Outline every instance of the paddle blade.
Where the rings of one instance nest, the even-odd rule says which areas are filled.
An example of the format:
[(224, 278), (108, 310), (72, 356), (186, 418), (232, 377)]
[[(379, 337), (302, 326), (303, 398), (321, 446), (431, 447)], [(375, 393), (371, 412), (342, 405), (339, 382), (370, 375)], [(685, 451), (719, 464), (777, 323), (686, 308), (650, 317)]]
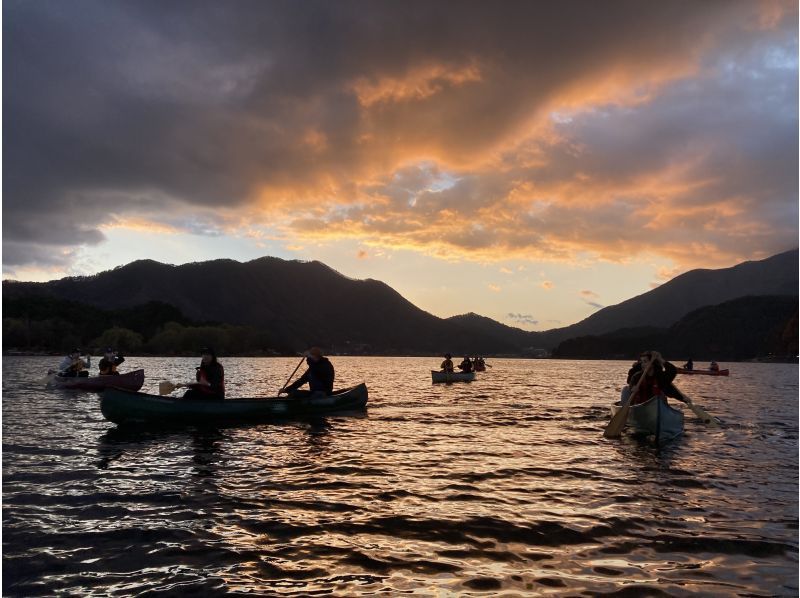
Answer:
[(702, 408), (695, 404), (693, 402), (690, 397), (689, 397), (679, 389), (673, 385), (673, 387), (679, 396), (677, 398), (683, 402), (694, 412), (697, 417), (705, 423), (718, 429), (719, 425), (717, 418), (713, 417)]
[(36, 381), (37, 385), (46, 385), (50, 384), (53, 380), (56, 374), (51, 372), (52, 373), (49, 373), (44, 377)]
[(159, 395), (165, 395), (170, 393), (176, 388), (175, 384), (168, 381), (163, 381), (159, 383)]
[(692, 403), (687, 404), (695, 414), (695, 415), (705, 423), (715, 428), (719, 427), (719, 425), (715, 418), (711, 416), (702, 408)]
[(614, 415), (606, 428), (604, 432), (604, 437), (609, 438), (616, 438), (620, 436), (627, 422), (630, 409), (630, 400)]

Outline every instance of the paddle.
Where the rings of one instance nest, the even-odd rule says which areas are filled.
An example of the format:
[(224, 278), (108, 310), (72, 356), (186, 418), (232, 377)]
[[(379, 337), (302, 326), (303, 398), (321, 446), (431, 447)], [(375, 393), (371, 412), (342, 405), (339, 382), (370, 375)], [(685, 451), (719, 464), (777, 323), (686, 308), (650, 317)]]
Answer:
[(672, 386), (679, 396), (675, 398), (685, 403), (695, 414), (695, 415), (705, 423), (710, 425), (713, 427), (719, 427), (719, 425), (716, 418), (707, 413), (704, 409), (699, 406), (694, 404), (691, 399), (673, 384)]
[(615, 438), (619, 437), (627, 422), (631, 404), (640, 386), (652, 367), (654, 360), (651, 359), (634, 388), (632, 389), (627, 402), (612, 418), (604, 431), (604, 437), (609, 438)]
[(50, 371), (47, 375), (40, 379), (36, 380), (36, 384), (39, 385), (45, 385), (52, 381), (57, 374), (55, 371)]
[(306, 357), (304, 354), (294, 370), (285, 383), (278, 392), (277, 395), (279, 395), (284, 392), (289, 383), (304, 361), (305, 361)]
[(176, 384), (168, 381), (163, 381), (159, 383), (159, 395), (165, 395), (170, 393), (175, 389), (187, 386), (186, 384), (180, 383)]

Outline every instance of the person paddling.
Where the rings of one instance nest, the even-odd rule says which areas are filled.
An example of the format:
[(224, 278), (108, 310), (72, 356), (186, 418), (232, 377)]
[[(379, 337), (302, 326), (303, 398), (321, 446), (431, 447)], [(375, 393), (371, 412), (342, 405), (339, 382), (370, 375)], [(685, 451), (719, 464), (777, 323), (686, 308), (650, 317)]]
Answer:
[[(679, 391), (671, 384), (677, 374), (677, 369), (673, 364), (666, 360), (656, 351), (645, 351), (640, 356), (640, 360), (634, 364), (628, 373), (628, 386), (623, 388), (621, 400), (624, 406), (630, 399), (632, 406), (645, 402), (654, 396), (661, 396), (666, 403), (666, 397), (681, 398)], [(644, 371), (648, 371), (645, 379), (639, 383)], [(630, 396), (633, 388), (637, 388), (636, 394), (632, 397)]]
[[(304, 374), (295, 382), (287, 386), (281, 391), (286, 393), (293, 397), (299, 397), (317, 394), (332, 395), (335, 373), (333, 365), (323, 354), (319, 347), (313, 347), (308, 350), (306, 360), (308, 368)], [(309, 384), (309, 390), (299, 391), (299, 387), (307, 383)]]
[(470, 358), (465, 356), (461, 362), (458, 367), (463, 373), (468, 373), (473, 371), (473, 366)]
[(452, 373), (454, 370), (454, 365), (452, 359), (451, 353), (447, 353), (443, 356), (445, 357), (444, 361), (440, 364), (440, 369), (445, 372)]
[(100, 375), (119, 375), (117, 367), (125, 361), (124, 356), (120, 355), (111, 347), (107, 347), (105, 350), (104, 356), (99, 363), (99, 371)]
[(65, 377), (88, 377), (89, 373), (88, 369), (90, 362), (90, 357), (87, 355), (86, 361), (83, 361), (80, 356), (80, 349), (76, 348), (63, 358), (58, 367), (58, 376)]
[(688, 371), (692, 371), (693, 369), (693, 362), (692, 358), (689, 358), (687, 362), (682, 366), (682, 368)]
[(709, 368), (710, 371), (716, 372), (720, 371), (720, 367), (716, 361), (711, 361)]
[(188, 386), (189, 390), (183, 395), (183, 399), (216, 400), (225, 400), (224, 368), (217, 360), (216, 352), (211, 347), (205, 347), (201, 349), (201, 365), (196, 368), (196, 383), (181, 386)]

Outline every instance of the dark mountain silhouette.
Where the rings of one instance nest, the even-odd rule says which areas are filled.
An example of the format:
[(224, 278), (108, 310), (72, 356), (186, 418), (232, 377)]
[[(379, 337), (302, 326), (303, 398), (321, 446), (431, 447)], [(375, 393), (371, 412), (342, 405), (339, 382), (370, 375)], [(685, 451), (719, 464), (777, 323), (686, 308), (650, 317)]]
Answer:
[(635, 358), (643, 349), (658, 349), (666, 359), (683, 362), (690, 358), (697, 360), (739, 360), (770, 356), (775, 359), (794, 360), (798, 354), (798, 296), (760, 296), (740, 298), (713, 306), (708, 306), (692, 311), (668, 328), (647, 328), (625, 329), (602, 335), (571, 338), (561, 343), (553, 352), (554, 357), (569, 358)]
[(452, 352), (457, 353), (515, 353), (518, 349), (512, 341), (467, 330), (416, 307), (384, 283), (372, 279), (356, 280), (345, 277), (322, 263), (290, 261), (267, 257), (245, 263), (223, 260), (174, 266), (143, 260), (89, 277), (72, 277), (46, 283), (26, 283), (4, 282), (4, 301), (27, 296), (48, 296), (110, 309), (121, 309), (156, 300), (176, 307), (188, 318), (198, 321), (212, 321), (266, 329), (278, 343), (302, 349), (314, 344), (344, 352), (356, 352), (404, 354)]
[(693, 310), (746, 295), (798, 295), (798, 250), (792, 250), (761, 261), (745, 263), (723, 270), (695, 270), (679, 276), (654, 290), (598, 312), (573, 326), (542, 332), (525, 332), (473, 313), (442, 319), (416, 307), (387, 285), (374, 279), (356, 280), (344, 276), (320, 262), (287, 261), (269, 256), (244, 263), (231, 260), (218, 260), (174, 266), (144, 259), (94, 276), (66, 278), (45, 283), (3, 282), (3, 301), (23, 300), (27, 297), (45, 297), (76, 302), (107, 310), (129, 309), (154, 301), (175, 307), (188, 322), (210, 322), (249, 327), (264, 334), (275, 346), (301, 349), (315, 343), (339, 352), (382, 354), (437, 354), (448, 350), (455, 354), (532, 355), (539, 349), (551, 349), (568, 338), (609, 333), (622, 328), (668, 327)]
[[(538, 333), (522, 333), (527, 335), (526, 346), (553, 348), (564, 340), (577, 337), (610, 333), (621, 329), (643, 327), (668, 327), (690, 312), (701, 307), (718, 304), (744, 296), (781, 295), (798, 296), (799, 274), (798, 250), (794, 249), (760, 261), (750, 261), (728, 268), (716, 270), (698, 269), (687, 272), (652, 290), (616, 305), (604, 308), (591, 316), (573, 325)], [(454, 317), (461, 326), (471, 330), (505, 338), (507, 326), (475, 314)], [(509, 336), (519, 343), (520, 335), (516, 332)]]

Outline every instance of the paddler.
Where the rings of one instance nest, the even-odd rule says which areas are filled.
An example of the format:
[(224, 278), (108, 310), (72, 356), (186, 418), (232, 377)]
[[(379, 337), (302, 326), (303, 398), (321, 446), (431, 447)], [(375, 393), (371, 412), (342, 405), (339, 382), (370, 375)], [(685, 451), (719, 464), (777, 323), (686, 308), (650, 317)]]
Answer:
[(445, 372), (452, 373), (454, 370), (454, 365), (452, 359), (451, 353), (446, 353), (444, 356), (444, 361), (440, 364), (440, 369)]
[(74, 348), (68, 355), (63, 358), (58, 367), (58, 376), (65, 377), (86, 377), (90, 374), (87, 369), (89, 365), (90, 359), (88, 355), (85, 362), (80, 357), (80, 348)]
[(104, 356), (99, 363), (99, 371), (100, 375), (120, 375), (117, 369), (119, 365), (125, 361), (124, 356), (120, 355), (111, 347), (107, 347), (104, 352)]
[(224, 400), (225, 396), (224, 373), (224, 368), (218, 361), (214, 350), (208, 346), (201, 349), (201, 362), (200, 366), (196, 368), (196, 383), (187, 385), (189, 389), (182, 397), (186, 399), (215, 400)]
[[(321, 349), (315, 346), (309, 349), (306, 353), (306, 361), (308, 368), (304, 374), (295, 382), (285, 387), (281, 392), (285, 392), (294, 397), (308, 396), (316, 394), (331, 395), (333, 391), (335, 372), (333, 365), (323, 354)], [(297, 390), (305, 383), (309, 383), (309, 390)]]
[[(680, 393), (673, 387), (672, 382), (677, 374), (677, 369), (673, 364), (667, 361), (656, 351), (645, 351), (640, 356), (640, 360), (628, 371), (628, 385), (622, 390), (622, 402), (623, 406), (630, 398), (633, 405), (645, 402), (654, 396), (662, 396), (666, 402), (666, 395), (675, 398), (681, 398)], [(639, 385), (635, 396), (630, 397), (631, 390)], [(639, 384), (643, 372), (647, 372), (646, 378)]]

